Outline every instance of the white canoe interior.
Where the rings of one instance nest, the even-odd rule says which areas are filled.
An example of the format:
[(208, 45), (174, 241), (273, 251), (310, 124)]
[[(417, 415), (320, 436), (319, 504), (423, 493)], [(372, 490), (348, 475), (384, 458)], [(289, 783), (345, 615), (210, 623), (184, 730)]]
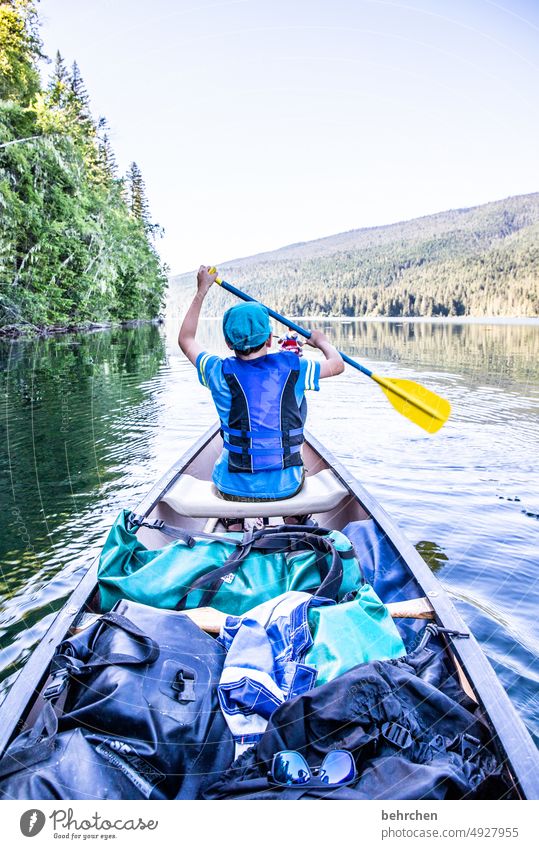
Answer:
[[(322, 527), (340, 530), (349, 522), (370, 519), (369, 515), (345, 483), (307, 441), (302, 448), (306, 476), (304, 486), (298, 495), (282, 500), (251, 503), (228, 501), (220, 497), (211, 479), (213, 469), (222, 449), (222, 439), (217, 432), (185, 469), (172, 486), (166, 491), (149, 516), (149, 520), (159, 519), (170, 525), (183, 528), (192, 532), (212, 528), (216, 525), (219, 532), (223, 532), (223, 526), (217, 523), (220, 518), (268, 518), (271, 524), (281, 524), (284, 516), (292, 516), (308, 514)], [(171, 540), (141, 527), (138, 536), (148, 548), (156, 548)]]

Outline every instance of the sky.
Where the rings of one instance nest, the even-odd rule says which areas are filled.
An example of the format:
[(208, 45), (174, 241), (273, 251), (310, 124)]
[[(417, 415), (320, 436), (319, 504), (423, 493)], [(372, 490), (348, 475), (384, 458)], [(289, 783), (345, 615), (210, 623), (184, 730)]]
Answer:
[(45, 51), (52, 58), (58, 48), (68, 62), (77, 61), (88, 90), (94, 115), (107, 116), (116, 157), (123, 172), (134, 159), (142, 169), (153, 218), (166, 230), (157, 248), (174, 273), (356, 228), (379, 225), (539, 190), (539, 0), (213, 0), (41, 0), (39, 6)]

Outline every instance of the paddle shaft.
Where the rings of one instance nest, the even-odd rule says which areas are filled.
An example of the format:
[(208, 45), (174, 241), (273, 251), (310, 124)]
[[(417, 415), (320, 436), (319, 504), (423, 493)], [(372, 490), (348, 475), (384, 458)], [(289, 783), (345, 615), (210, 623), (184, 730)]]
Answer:
[[(309, 339), (312, 334), (308, 329), (304, 328), (263, 304), (267, 310), (269, 315), (292, 330)], [(255, 298), (238, 289), (225, 281), (218, 279), (216, 281), (220, 286), (241, 299), (245, 301), (258, 302)], [(357, 362), (342, 352), (339, 353), (344, 362), (360, 371), (369, 377), (373, 377), (373, 372), (366, 367)]]

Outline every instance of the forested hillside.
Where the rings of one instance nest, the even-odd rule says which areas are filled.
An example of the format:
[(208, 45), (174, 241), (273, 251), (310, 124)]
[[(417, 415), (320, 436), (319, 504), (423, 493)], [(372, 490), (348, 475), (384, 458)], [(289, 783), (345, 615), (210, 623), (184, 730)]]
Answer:
[[(505, 199), (469, 209), (454, 210), (398, 224), (352, 231), (318, 240), (289, 246), (272, 252), (220, 264), (222, 276), (282, 312), (295, 315), (388, 316), (539, 316), (539, 193)], [(193, 273), (171, 279), (170, 298), (177, 303), (184, 303), (193, 288)], [(206, 314), (219, 314), (231, 298), (225, 292), (212, 290)]]
[(49, 82), (43, 87), (37, 65), (43, 59), (35, 0), (0, 0), (0, 329), (47, 326), (151, 318), (160, 312), (167, 279), (154, 245), (161, 229), (151, 222), (141, 171), (134, 162), (125, 177), (119, 176), (104, 117), (94, 118), (83, 79), (76, 62), (68, 68), (59, 52), (51, 65)]

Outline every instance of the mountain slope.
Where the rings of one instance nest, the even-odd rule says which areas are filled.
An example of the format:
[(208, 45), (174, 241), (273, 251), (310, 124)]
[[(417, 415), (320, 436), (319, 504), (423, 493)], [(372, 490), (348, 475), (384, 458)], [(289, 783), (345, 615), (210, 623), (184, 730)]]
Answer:
[[(224, 263), (219, 266), (222, 276), (280, 311), (294, 315), (401, 316), (539, 316), (539, 193), (508, 198), (469, 209), (454, 210), (395, 224), (351, 231)], [(170, 295), (177, 302), (186, 300), (194, 288), (194, 273), (171, 278)], [(206, 313), (217, 315), (230, 303), (230, 295), (212, 289)]]

